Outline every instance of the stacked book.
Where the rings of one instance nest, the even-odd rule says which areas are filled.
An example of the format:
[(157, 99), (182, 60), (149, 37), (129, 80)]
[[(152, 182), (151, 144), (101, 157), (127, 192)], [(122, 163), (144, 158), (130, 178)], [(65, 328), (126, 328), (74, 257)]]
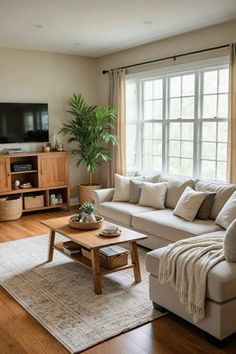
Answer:
[(81, 253), (81, 246), (77, 243), (73, 241), (65, 241), (67, 242), (63, 242), (63, 251), (67, 254), (72, 255), (76, 254)]

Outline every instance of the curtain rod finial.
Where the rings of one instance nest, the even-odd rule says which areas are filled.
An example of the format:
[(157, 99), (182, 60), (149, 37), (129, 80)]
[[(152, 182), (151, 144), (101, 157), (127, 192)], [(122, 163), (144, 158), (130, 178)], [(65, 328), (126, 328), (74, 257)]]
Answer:
[(102, 73), (103, 75), (109, 73), (109, 71), (107, 70), (103, 70)]

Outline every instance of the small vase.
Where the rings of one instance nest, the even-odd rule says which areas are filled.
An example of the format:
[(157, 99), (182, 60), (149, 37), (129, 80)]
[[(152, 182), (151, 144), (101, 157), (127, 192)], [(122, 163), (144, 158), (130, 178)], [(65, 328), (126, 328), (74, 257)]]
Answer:
[(94, 214), (95, 213), (91, 213), (87, 215), (87, 217), (90, 223), (91, 222), (96, 222), (96, 218)]

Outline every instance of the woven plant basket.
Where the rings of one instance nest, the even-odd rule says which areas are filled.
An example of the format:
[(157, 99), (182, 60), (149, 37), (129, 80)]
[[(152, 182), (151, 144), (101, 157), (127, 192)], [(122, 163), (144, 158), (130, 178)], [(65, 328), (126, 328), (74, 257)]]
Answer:
[(0, 198), (0, 221), (5, 221), (16, 220), (20, 218), (22, 214), (22, 197), (20, 196), (11, 196), (13, 197)]
[(78, 193), (79, 205), (81, 205), (86, 202), (90, 202), (93, 203), (93, 200), (91, 196), (93, 191), (99, 189), (101, 189), (101, 184), (94, 184), (90, 185), (86, 184), (81, 184), (79, 185), (78, 186)]
[(74, 228), (84, 230), (89, 230), (98, 229), (102, 227), (103, 222), (104, 218), (100, 216), (96, 215), (96, 222), (92, 222), (84, 223), (86, 222), (81, 223), (79, 222), (75, 222), (71, 221), (71, 218), (69, 218), (69, 225)]

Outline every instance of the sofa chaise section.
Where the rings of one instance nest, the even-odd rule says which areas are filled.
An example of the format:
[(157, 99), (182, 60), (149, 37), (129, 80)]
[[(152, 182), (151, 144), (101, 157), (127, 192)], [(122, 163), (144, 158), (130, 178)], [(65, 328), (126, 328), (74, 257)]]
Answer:
[[(194, 323), (191, 316), (186, 311), (184, 307), (180, 302), (177, 292), (167, 284), (160, 284), (158, 277), (159, 265), (159, 258), (165, 248), (159, 248), (159, 249), (149, 252), (146, 258), (146, 270), (150, 273), (149, 280), (149, 295), (151, 300), (156, 304), (174, 313), (220, 340), (224, 339), (235, 332), (236, 332), (236, 263), (223, 261), (219, 263), (210, 270), (207, 277), (206, 299), (205, 318), (196, 323)], [(224, 236), (225, 231), (219, 231), (211, 234)], [(211, 233), (205, 235), (207, 238)]]

